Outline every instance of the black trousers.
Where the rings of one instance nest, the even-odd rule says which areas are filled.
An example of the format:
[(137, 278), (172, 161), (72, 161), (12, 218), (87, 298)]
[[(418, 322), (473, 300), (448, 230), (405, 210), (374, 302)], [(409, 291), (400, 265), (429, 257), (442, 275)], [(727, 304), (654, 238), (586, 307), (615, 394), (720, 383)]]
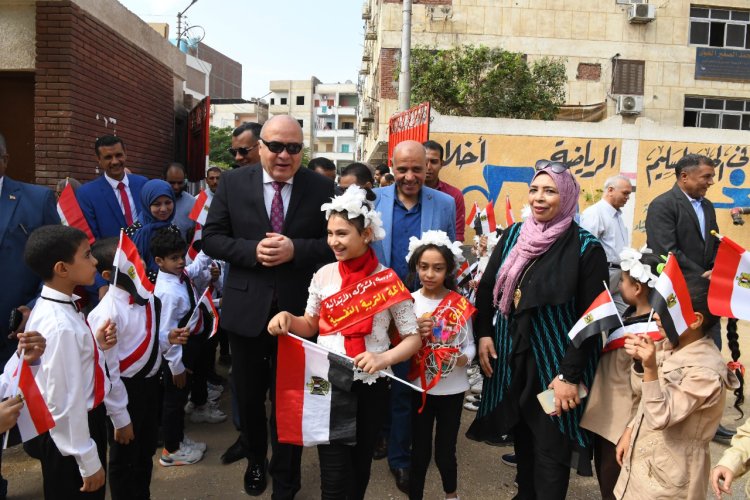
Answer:
[(381, 378), (371, 385), (356, 381), (351, 388), (357, 395), (357, 407), (356, 428), (357, 444), (353, 446), (338, 444), (318, 445), (318, 451), (321, 473), (321, 499), (326, 500), (363, 500), (369, 481), (373, 450), (388, 411), (389, 391), (388, 380)]
[[(300, 473), (302, 446), (278, 443), (276, 428), (274, 398), (275, 400), (276, 339), (264, 330), (256, 337), (246, 337), (230, 332), (229, 338), (232, 355), (232, 375), (237, 396), (240, 422), (240, 439), (246, 451), (250, 463), (265, 463), (268, 446), (268, 432), (265, 403), (269, 391), (272, 404), (270, 427), (271, 435), (272, 456), (268, 470), (273, 480), (273, 500), (292, 499), (301, 487)], [(279, 311), (273, 310), (271, 316)]]
[(601, 494), (603, 500), (614, 500), (615, 498), (613, 491), (618, 479), (621, 469), (616, 459), (616, 445), (599, 435), (593, 434), (593, 447), (595, 468)]
[[(570, 464), (558, 461), (555, 457), (555, 451), (549, 449), (549, 444), (544, 442), (535, 435), (533, 430), (527, 425), (526, 420), (522, 418), (513, 429), (514, 441), (514, 448), (517, 460), (517, 474), (518, 492), (515, 499), (524, 500), (565, 500), (570, 478)], [(535, 419), (535, 425), (541, 425), (556, 426), (550, 418)], [(538, 412), (543, 412), (540, 407)], [(546, 431), (539, 434), (547, 434)], [(565, 455), (570, 456), (568, 451)]]
[[(83, 484), (77, 462), (73, 456), (63, 456), (58, 449), (48, 431), (38, 437), (38, 443), (42, 469), (44, 496), (46, 500), (93, 499), (104, 499), (106, 490), (105, 486), (94, 492), (83, 493), (79, 490)], [(96, 444), (98, 453), (102, 466), (106, 471), (107, 437), (106, 412), (104, 404), (100, 404), (97, 408), (88, 412), (88, 423), (90, 436)]]
[(180, 448), (180, 444), (184, 437), (184, 407), (187, 402), (191, 384), (191, 375), (187, 374), (187, 384), (182, 388), (178, 388), (173, 381), (172, 374), (166, 361), (162, 365), (163, 393), (161, 425), (163, 434), (164, 446), (169, 453), (174, 452)]
[(422, 397), (421, 393), (414, 392), (412, 403), (413, 410), (412, 421), (412, 434), (410, 484), (409, 496), (410, 500), (421, 500), (423, 496), (426, 473), (430, 463), (432, 451), (433, 427), (435, 428), (435, 461), (442, 480), (444, 493), (454, 493), (457, 489), (457, 472), (456, 445), (463, 405), (464, 393), (449, 395), (427, 395), (425, 405), (422, 414), (418, 413), (418, 409), (422, 406)]
[[(153, 459), (157, 446), (159, 419), (160, 394), (161, 390), (158, 375), (147, 378), (122, 378), (128, 394), (128, 411), (133, 426), (134, 440), (125, 446), (115, 442), (112, 430), (110, 434), (109, 474), (110, 492), (113, 500), (148, 500), (150, 496), (150, 486), (153, 464)], [(112, 427), (108, 419), (108, 427)]]

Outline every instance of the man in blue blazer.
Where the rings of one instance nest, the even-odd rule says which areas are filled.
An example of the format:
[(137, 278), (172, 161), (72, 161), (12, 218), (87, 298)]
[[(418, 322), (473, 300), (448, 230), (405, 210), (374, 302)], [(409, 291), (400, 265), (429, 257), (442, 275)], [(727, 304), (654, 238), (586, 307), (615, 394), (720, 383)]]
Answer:
[[(424, 148), (419, 141), (402, 141), (394, 148), (392, 162), (396, 184), (374, 190), (377, 196), (375, 207), (381, 214), (386, 235), (385, 239), (373, 243), (373, 248), (380, 262), (385, 266), (391, 267), (403, 281), (409, 272), (405, 258), (408, 252), (409, 237), (413, 236), (420, 237), (423, 232), (429, 230), (443, 230), (454, 241), (456, 233), (456, 204), (452, 197), (439, 191), (424, 186), (427, 162)], [(388, 442), (388, 462), (399, 489), (408, 494), (410, 458), (411, 426), (411, 389), (397, 383), (391, 386), (391, 427)], [(407, 378), (409, 361), (392, 366), (394, 373), (401, 378)]]
[(98, 163), (103, 174), (98, 178), (81, 186), (76, 193), (79, 204), (95, 238), (118, 236), (121, 228), (126, 228), (137, 220), (138, 213), (144, 208), (140, 206), (140, 190), (147, 181), (145, 177), (133, 174), (126, 174), (126, 163), (127, 159), (124, 141), (118, 136), (106, 135), (96, 139), (95, 148)]
[[(9, 317), (12, 310), (18, 308), (26, 319), (40, 288), (40, 278), (25, 265), (23, 256), (26, 242), (30, 233), (40, 226), (61, 223), (56, 208), (54, 192), (50, 189), (16, 181), (5, 175), (9, 160), (5, 137), (0, 133), (0, 274), (4, 283), (0, 290), (0, 370), (16, 349), (17, 343), (15, 339), (9, 339)], [(0, 476), (0, 498), (5, 498), (7, 494), (7, 481)]]

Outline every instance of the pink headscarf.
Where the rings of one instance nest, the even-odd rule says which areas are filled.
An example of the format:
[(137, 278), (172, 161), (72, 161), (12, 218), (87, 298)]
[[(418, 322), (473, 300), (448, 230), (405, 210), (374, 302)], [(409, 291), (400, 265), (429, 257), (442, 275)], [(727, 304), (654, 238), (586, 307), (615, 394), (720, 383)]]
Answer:
[(516, 244), (508, 255), (500, 269), (494, 289), (494, 303), (505, 316), (509, 315), (514, 294), (522, 273), (531, 261), (544, 254), (570, 226), (576, 211), (580, 190), (580, 186), (568, 170), (558, 173), (553, 172), (551, 168), (545, 167), (534, 175), (532, 181), (542, 174), (549, 175), (556, 185), (560, 195), (561, 210), (556, 217), (546, 223), (538, 222), (534, 219), (533, 214), (524, 221)]

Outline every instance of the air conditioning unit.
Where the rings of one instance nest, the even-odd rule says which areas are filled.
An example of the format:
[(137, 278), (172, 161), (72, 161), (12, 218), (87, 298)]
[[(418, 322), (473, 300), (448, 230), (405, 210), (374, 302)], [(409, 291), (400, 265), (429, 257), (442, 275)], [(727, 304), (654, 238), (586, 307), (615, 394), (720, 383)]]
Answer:
[(363, 4), (362, 11), (362, 19), (365, 20), (369, 20), (371, 17), (371, 12), (369, 4), (367, 2)]
[(364, 106), (361, 112), (361, 114), (360, 118), (362, 122), (373, 122), (374, 120), (373, 114), (371, 108), (368, 106)]
[(374, 28), (368, 28), (365, 34), (365, 40), (377, 40), (377, 33)]
[(365, 75), (369, 74), (369, 63), (365, 61), (366, 62), (363, 62), (359, 72), (360, 75)]
[(632, 24), (643, 24), (651, 22), (656, 18), (656, 6), (652, 4), (640, 3), (633, 3), (628, 10), (628, 21)]
[(643, 96), (631, 95), (617, 95), (616, 113), (622, 115), (640, 115), (643, 111)]
[(363, 62), (368, 62), (372, 61), (372, 55), (370, 51), (366, 49), (363, 53), (363, 54), (362, 58)]

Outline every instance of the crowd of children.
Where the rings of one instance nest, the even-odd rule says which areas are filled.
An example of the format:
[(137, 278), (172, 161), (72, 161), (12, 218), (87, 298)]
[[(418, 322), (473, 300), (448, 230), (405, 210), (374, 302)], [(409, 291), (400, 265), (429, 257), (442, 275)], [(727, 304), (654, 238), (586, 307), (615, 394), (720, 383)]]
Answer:
[[(30, 366), (56, 425), (27, 446), (41, 460), (45, 498), (104, 498), (107, 472), (112, 499), (149, 498), (152, 469), (160, 433), (164, 444), (158, 462), (163, 466), (194, 464), (202, 459), (207, 445), (190, 439), (183, 430), (187, 412), (194, 422), (219, 423), (227, 418), (215, 403), (221, 389), (208, 383), (215, 355), (209, 313), (199, 302), (205, 288), (221, 290), (221, 265), (201, 252), (187, 263), (188, 244), (171, 225), (174, 196), (164, 181), (149, 181), (141, 193), (150, 211), (144, 222), (129, 231), (156, 271), (153, 295), (144, 300), (125, 287), (114, 270), (119, 238), (97, 240), (92, 249), (84, 232), (65, 226), (45, 226), (31, 233), (25, 251), (26, 263), (45, 283), (20, 340), (18, 355), (6, 365), (0, 384), (5, 395), (21, 355)], [(473, 251), (477, 263), (467, 276), (458, 271), (465, 259), (459, 244), (440, 231), (429, 231), (409, 242), (408, 264), (414, 292), (337, 331), (319, 331), (321, 309), (344, 289), (377, 274), (398, 282), (376, 259), (369, 243), (383, 237), (381, 223), (365, 191), (353, 186), (327, 204), (328, 242), (338, 262), (322, 267), (313, 278), (304, 317), (280, 312), (267, 325), (271, 335), (317, 336), (317, 343), (332, 351), (351, 356), (358, 369), (352, 391), (357, 394), (356, 444), (319, 444), (322, 498), (364, 498), (368, 486), (373, 449), (387, 409), (388, 384), (381, 372), (397, 361), (413, 358), (411, 382), (424, 388), (425, 394), (414, 392), (409, 499), (423, 499), (427, 472), (433, 452), (446, 500), (459, 497), (457, 445), (462, 409), (476, 410), (482, 379), (471, 365), (476, 352), (472, 327), (472, 295), (498, 239), (496, 234), (478, 237)], [(717, 496), (730, 491), (731, 482), (745, 471), (750, 458), (750, 424), (743, 425), (712, 474), (708, 446), (723, 413), (726, 390), (740, 387), (712, 341), (703, 335), (718, 320), (707, 311), (707, 279), (687, 279), (696, 319), (675, 344), (663, 338), (659, 316), (653, 314), (649, 298), (656, 281), (658, 259), (647, 252), (628, 249), (623, 253), (620, 292), (628, 306), (622, 326), (608, 335), (580, 427), (593, 433), (594, 460), (602, 498), (703, 498), (710, 483)], [(97, 273), (110, 284), (106, 294), (86, 316), (79, 310), (73, 289), (93, 284)], [(0, 404), (0, 430), (11, 428), (24, 402), (14, 396)], [(739, 355), (736, 333), (728, 339), (735, 363)], [(398, 340), (388, 328), (395, 322)]]

